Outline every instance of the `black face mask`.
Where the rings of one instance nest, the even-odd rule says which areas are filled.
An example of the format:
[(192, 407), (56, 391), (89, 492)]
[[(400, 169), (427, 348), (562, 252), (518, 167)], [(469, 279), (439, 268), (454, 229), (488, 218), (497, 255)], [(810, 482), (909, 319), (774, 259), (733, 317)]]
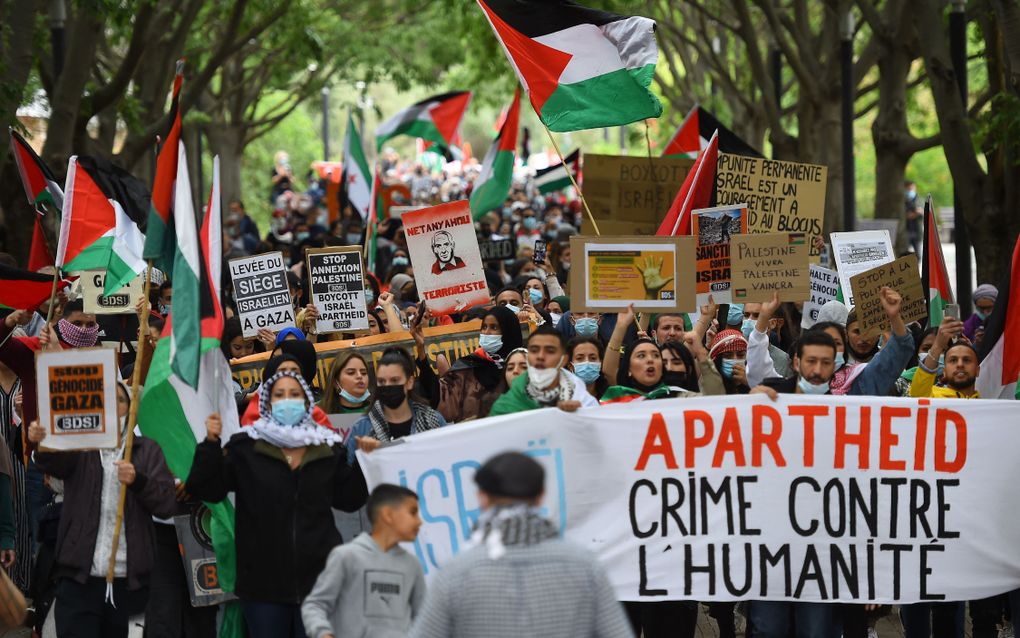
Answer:
[(386, 408), (395, 409), (402, 405), (406, 399), (406, 391), (403, 385), (388, 385), (384, 386), (378, 386), (377, 391), (377, 398)]
[(688, 376), (686, 372), (681, 372), (665, 371), (662, 380), (666, 385), (673, 387), (686, 388), (688, 381)]

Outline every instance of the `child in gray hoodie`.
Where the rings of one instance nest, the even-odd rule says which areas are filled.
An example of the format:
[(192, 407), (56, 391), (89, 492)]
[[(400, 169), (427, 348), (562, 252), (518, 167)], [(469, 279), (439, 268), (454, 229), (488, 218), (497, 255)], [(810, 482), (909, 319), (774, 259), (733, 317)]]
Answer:
[(398, 543), (415, 541), (421, 524), (417, 496), (413, 491), (391, 484), (382, 484), (374, 489), (366, 505), (373, 532), (360, 534), (353, 542), (336, 547), (330, 553), (325, 567), (301, 607), (303, 623), (309, 638), (359, 637), (364, 638), (403, 638), (408, 634), (414, 618), (420, 609), (425, 595), (424, 575), (416, 557), (399, 547)]

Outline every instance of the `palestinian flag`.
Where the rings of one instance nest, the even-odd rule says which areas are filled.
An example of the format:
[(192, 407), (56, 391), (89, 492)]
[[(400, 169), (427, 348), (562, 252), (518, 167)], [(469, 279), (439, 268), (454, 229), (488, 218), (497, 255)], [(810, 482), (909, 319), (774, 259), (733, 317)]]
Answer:
[(472, 94), (466, 91), (448, 93), (427, 98), (401, 111), (379, 126), (375, 132), (377, 149), (381, 149), (386, 141), (399, 135), (407, 135), (421, 138), (428, 142), (432, 142), (445, 150), (454, 146), (454, 139)]
[(515, 91), (514, 98), (500, 129), (484, 159), (481, 171), (476, 181), (470, 197), (470, 206), (472, 217), (476, 220), (491, 210), (498, 208), (502, 205), (511, 188), (515, 161), (515, 153), (519, 122), (520, 102), (520, 88)]
[[(205, 418), (216, 411), (223, 420), (223, 442), (240, 430), (230, 379), (230, 368), (219, 347), (223, 318), (218, 289), (222, 256), (220, 219), (219, 166), (218, 158), (214, 159), (213, 188), (200, 235), (196, 231), (183, 152), (179, 164), (183, 170), (177, 188), (189, 194), (175, 197), (176, 223), (182, 225), (178, 240), (173, 311), (164, 329), (164, 337), (157, 344), (140, 403), (138, 420), (142, 433), (159, 444), (172, 473), (183, 481), (188, 478), (197, 441), (205, 439)], [(225, 591), (234, 591), (236, 568), (233, 508), (227, 500), (219, 503), (205, 503), (211, 512), (210, 531), (216, 555), (218, 580)], [(242, 636), (237, 611), (229, 604), (220, 636)], [(194, 387), (174, 370), (196, 357), (198, 373)], [(200, 326), (194, 342), (186, 342), (180, 331), (193, 330)]]
[(932, 196), (929, 194), (924, 206), (924, 252), (922, 266), (922, 279), (923, 289), (928, 291), (929, 297), (927, 324), (934, 327), (939, 326), (943, 319), (945, 306), (954, 302), (954, 297), (948, 274), (936, 223)]
[(378, 167), (375, 168), (371, 194), (371, 204), (368, 219), (365, 228), (365, 237), (363, 251), (366, 267), (369, 272), (375, 273), (376, 269), (378, 232), (377, 227), (379, 216), (379, 211), (383, 209), (382, 192), (382, 186)]
[(519, 79), (527, 91), (535, 111), (550, 130), (560, 132), (622, 125), (661, 115), (662, 105), (650, 89), (658, 56), (654, 20), (642, 17), (624, 16), (583, 7), (568, 0), (477, 0), (492, 27)]
[(37, 271), (43, 267), (52, 266), (54, 263), (54, 259), (47, 245), (44, 232), (42, 225), (42, 215), (36, 214), (34, 222), (32, 241), (28, 261), (28, 269), (31, 271)]
[(707, 145), (716, 130), (719, 134), (719, 151), (726, 153), (763, 158), (762, 154), (721, 123), (711, 112), (696, 104), (688, 113), (674, 136), (663, 150), (662, 157), (684, 157), (694, 159)]
[(581, 181), (580, 149), (577, 149), (566, 157), (565, 161), (537, 171), (534, 182), (537, 189), (543, 195), (553, 192), (562, 190), (572, 185), (568, 171), (572, 174), (579, 185)]
[(153, 184), (151, 203), (148, 215), (147, 234), (142, 257), (152, 260), (155, 267), (165, 272), (172, 272), (175, 256), (175, 234), (173, 224), (173, 207), (175, 199), (175, 189), (174, 185), (178, 172), (178, 144), (181, 133), (181, 115), (179, 105), (179, 96), (183, 79), (184, 60), (178, 60), (169, 115), (171, 119), (170, 128), (162, 143), (157, 157), (155, 178)]
[(63, 206), (63, 192), (52, 173), (23, 137), (10, 128), (11, 147), (22, 183), (29, 203), (38, 210), (41, 205), (48, 204), (59, 212)]
[(345, 137), (343, 152), (343, 177), (342, 186), (344, 190), (346, 199), (350, 204), (360, 215), (363, 221), (368, 218), (371, 199), (371, 172), (363, 150), (361, 137), (354, 123), (353, 116), (349, 113), (347, 133)]
[(150, 201), (149, 192), (143, 183), (123, 170), (102, 159), (85, 156), (72, 156), (69, 161), (62, 218), (55, 266), (67, 271), (102, 270), (107, 271), (104, 293), (109, 294), (120, 289), (146, 267), (142, 257), (145, 237), (138, 225), (145, 223)]
[[(6, 265), (0, 263), (0, 309), (14, 310), (19, 309), (34, 310), (42, 303), (48, 300), (52, 291), (53, 275), (34, 272)], [(67, 286), (66, 282), (60, 281), (57, 289)]]
[(664, 219), (655, 235), (662, 236), (678, 236), (689, 235), (691, 230), (691, 210), (710, 207), (714, 190), (718, 151), (718, 132), (712, 137), (707, 147), (702, 151), (692, 167)]
[(980, 368), (976, 388), (982, 398), (989, 399), (1013, 399), (1017, 397), (1020, 372), (1020, 237), (1018, 239), (1013, 252), (1010, 270), (1003, 284), (998, 287), (999, 293), (993, 310), (985, 323), (985, 331), (979, 354)]

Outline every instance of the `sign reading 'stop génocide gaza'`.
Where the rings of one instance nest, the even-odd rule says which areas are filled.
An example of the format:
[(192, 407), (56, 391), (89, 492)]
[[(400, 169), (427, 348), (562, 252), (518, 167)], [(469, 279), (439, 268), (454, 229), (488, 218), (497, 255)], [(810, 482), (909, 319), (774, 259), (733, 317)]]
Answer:
[(242, 327), (244, 337), (254, 337), (262, 327), (274, 331), (294, 325), (295, 319), (283, 257), (280, 252), (274, 252), (230, 260), (229, 265), (237, 311)]
[(464, 200), (404, 213), (402, 220), (419, 295), (433, 314), (446, 314), (463, 311), (471, 307), (488, 303), (490, 295), (484, 273), (483, 264), (468, 202)]
[(40, 446), (45, 449), (61, 451), (116, 448), (119, 443), (120, 428), (117, 409), (116, 386), (118, 375), (114, 351), (107, 348), (75, 348), (61, 351), (41, 351), (36, 354), (37, 390), (39, 407), (39, 424), (47, 430), (47, 437)]
[(318, 334), (346, 331), (351, 332), (369, 329), (365, 296), (360, 246), (348, 246), (306, 250), (306, 255), (308, 278), (311, 302), (319, 312), (315, 328)]

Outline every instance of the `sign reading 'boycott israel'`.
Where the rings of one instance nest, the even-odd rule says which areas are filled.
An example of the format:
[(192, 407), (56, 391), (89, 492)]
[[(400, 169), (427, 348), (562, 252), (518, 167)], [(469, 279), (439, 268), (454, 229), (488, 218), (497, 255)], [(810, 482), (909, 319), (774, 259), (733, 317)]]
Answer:
[(384, 482), (403, 485), (416, 492), (426, 519), (409, 550), (415, 553), (429, 579), (466, 548), (480, 510), (473, 474), (489, 457), (517, 449), (537, 460), (546, 469), (541, 515), (552, 521), (563, 537), (592, 551), (605, 569), (619, 601), (699, 600), (703, 601), (766, 600), (894, 604), (979, 599), (1020, 587), (1020, 553), (1015, 551), (1020, 522), (1012, 507), (1020, 473), (1014, 454), (1020, 443), (1013, 401), (922, 400), (901, 398), (784, 394), (774, 401), (762, 395), (666, 399), (566, 412), (553, 408), (484, 419), (407, 437), (398, 445), (357, 454), (369, 488)]
[(107, 348), (75, 348), (61, 351), (41, 351), (36, 355), (37, 391), (39, 410), (39, 424), (46, 429), (47, 437), (41, 445), (44, 449), (61, 451), (116, 448), (119, 443), (120, 428), (117, 410), (116, 383), (118, 375), (114, 350)]
[(489, 293), (474, 226), (467, 199), (405, 213), (403, 217), (403, 224), (419, 295), (433, 314), (444, 315), (489, 303)]
[(274, 252), (230, 260), (229, 264), (236, 306), (244, 337), (256, 336), (259, 330), (265, 328), (275, 332), (293, 325), (295, 320), (283, 258), (281, 252)]
[(344, 331), (351, 332), (369, 329), (363, 279), (361, 254), (359, 246), (306, 249), (307, 268), (311, 302), (319, 312), (316, 322), (316, 331), (320, 334)]

